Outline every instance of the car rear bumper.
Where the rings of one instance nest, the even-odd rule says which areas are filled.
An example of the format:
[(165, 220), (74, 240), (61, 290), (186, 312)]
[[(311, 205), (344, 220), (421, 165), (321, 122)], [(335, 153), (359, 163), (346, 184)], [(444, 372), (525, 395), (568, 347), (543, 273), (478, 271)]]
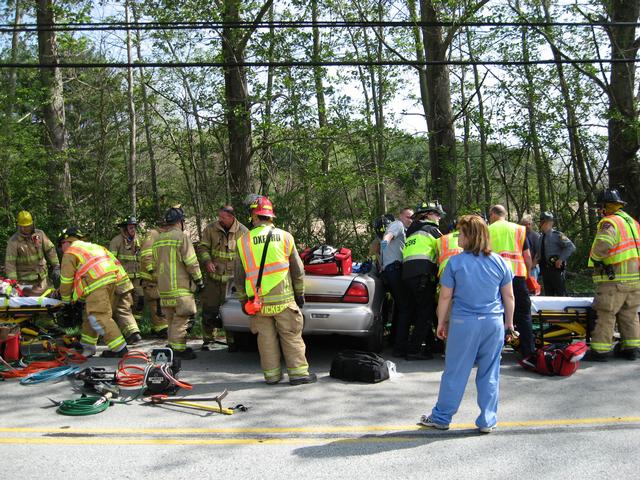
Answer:
[[(375, 316), (369, 305), (362, 305), (331, 303), (314, 303), (308, 302), (303, 306), (304, 324), (303, 335), (323, 335), (336, 334), (360, 337), (367, 336), (374, 323)], [(250, 332), (250, 318), (243, 313), (239, 301), (235, 298), (229, 298), (221, 307), (220, 312), (224, 329), (235, 332)]]

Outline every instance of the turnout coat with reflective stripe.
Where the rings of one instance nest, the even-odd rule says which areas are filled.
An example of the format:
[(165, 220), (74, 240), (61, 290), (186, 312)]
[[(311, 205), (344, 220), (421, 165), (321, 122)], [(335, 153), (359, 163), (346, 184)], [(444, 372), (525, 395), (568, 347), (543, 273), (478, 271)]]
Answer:
[(290, 233), (267, 224), (258, 226), (238, 239), (237, 246), (238, 257), (236, 261), (235, 282), (239, 297), (243, 302), (248, 297), (254, 297), (261, 259), (268, 231), (273, 229), (267, 252), (261, 285), (261, 297), (263, 304), (262, 314), (266, 315), (278, 313), (294, 300), (295, 296), (304, 295), (304, 270), (303, 263), (295, 247), (295, 242), (293, 237)]
[(122, 265), (131, 280), (138, 278), (140, 270), (139, 261), (141, 245), (140, 239), (137, 235), (131, 240), (127, 239), (122, 233), (114, 238), (110, 241), (109, 249)]
[(60, 293), (62, 301), (69, 301), (82, 299), (99, 288), (113, 283), (117, 284), (129, 282), (128, 278), (122, 267), (108, 250), (97, 244), (76, 240), (71, 245), (64, 254), (62, 259)]
[[(591, 248), (588, 266), (595, 267), (592, 280), (597, 283), (626, 282), (640, 282), (640, 224), (625, 212), (620, 210), (614, 214), (606, 216), (599, 222), (597, 232)], [(615, 274), (615, 279), (611, 281), (601, 267), (594, 264), (594, 261), (612, 266)]]
[(5, 260), (5, 276), (10, 279), (25, 283), (34, 282), (48, 278), (47, 263), (51, 266), (55, 266), (59, 265), (58, 257), (54, 245), (43, 231), (38, 229), (34, 229), (33, 233), (26, 236), (18, 232), (13, 235), (7, 243)]
[(505, 259), (512, 269), (514, 276), (523, 277), (527, 277), (527, 269), (524, 261), (523, 250), (526, 237), (526, 227), (504, 220), (498, 220), (488, 226), (490, 235), (491, 249)]
[(160, 233), (157, 229), (150, 229), (142, 242), (140, 252), (140, 277), (149, 282), (156, 283), (157, 279), (154, 271), (153, 270), (153, 256), (152, 249), (154, 241), (157, 239)]
[(206, 266), (207, 261), (212, 261), (216, 268), (215, 272), (207, 274), (210, 279), (225, 283), (233, 278), (237, 241), (239, 237), (248, 232), (247, 228), (239, 222), (236, 219), (227, 232), (218, 220), (211, 223), (204, 229), (197, 251), (199, 259), (203, 267)]
[(192, 279), (194, 283), (203, 278), (192, 242), (188, 235), (176, 225), (161, 229), (152, 246), (152, 258), (151, 269), (155, 272), (161, 303), (168, 306), (172, 301), (179, 297), (192, 295)]

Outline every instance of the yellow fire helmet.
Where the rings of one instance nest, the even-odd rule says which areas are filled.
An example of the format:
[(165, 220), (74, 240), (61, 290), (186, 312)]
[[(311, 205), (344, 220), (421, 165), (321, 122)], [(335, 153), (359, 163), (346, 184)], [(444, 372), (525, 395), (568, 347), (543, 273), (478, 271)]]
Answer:
[(24, 227), (33, 225), (33, 221), (32, 216), (28, 211), (23, 210), (18, 213), (17, 218), (17, 225), (20, 226)]

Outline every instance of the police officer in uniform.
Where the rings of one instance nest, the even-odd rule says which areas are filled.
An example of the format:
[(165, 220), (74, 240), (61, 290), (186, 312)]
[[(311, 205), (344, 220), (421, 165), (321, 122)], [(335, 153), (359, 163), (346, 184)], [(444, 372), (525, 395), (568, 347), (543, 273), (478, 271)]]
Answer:
[(613, 354), (628, 360), (636, 360), (640, 344), (640, 327), (637, 310), (640, 305), (640, 224), (621, 209), (626, 204), (617, 189), (608, 189), (600, 192), (597, 201), (603, 217), (599, 223), (596, 235), (590, 251), (589, 266), (594, 267), (593, 280), (596, 286), (593, 308), (597, 314), (597, 322), (591, 338), (590, 348), (584, 360), (597, 361), (605, 361), (613, 346), (612, 342), (615, 324), (617, 323), (621, 339)]
[(544, 211), (540, 217), (540, 233), (536, 250), (537, 254), (537, 260), (540, 266), (543, 281), (544, 293), (547, 296), (566, 296), (565, 273), (567, 260), (572, 255), (576, 248), (572, 241), (564, 234), (554, 229), (554, 216), (550, 211)]
[[(271, 202), (267, 197), (258, 196), (250, 206), (253, 228), (237, 240), (237, 253), (235, 269), (235, 283), (243, 311), (251, 317), (251, 331), (258, 335), (257, 339), (264, 379), (267, 384), (277, 384), (282, 380), (281, 357), (281, 349), (284, 356), (290, 385), (296, 385), (313, 383), (317, 381), (316, 373), (310, 373), (305, 353), (307, 349), (302, 338), (303, 320), (301, 309), (304, 304), (304, 266), (296, 248), (293, 236), (284, 230), (274, 227), (273, 220), (275, 216)], [(262, 264), (262, 275), (258, 284)]]
[[(405, 285), (410, 294), (409, 298), (411, 314), (408, 319), (413, 319), (413, 329), (410, 335), (410, 322), (398, 323), (397, 339), (397, 347), (401, 349), (406, 345), (406, 360), (425, 360), (433, 358), (431, 351), (434, 343), (433, 326), (436, 320), (437, 252), (437, 241), (442, 235), (438, 225), (445, 213), (438, 202), (422, 203), (417, 206), (413, 218), (413, 222), (406, 231), (407, 238), (403, 252), (402, 278)], [(423, 351), (422, 342), (426, 340), (426, 345)]]

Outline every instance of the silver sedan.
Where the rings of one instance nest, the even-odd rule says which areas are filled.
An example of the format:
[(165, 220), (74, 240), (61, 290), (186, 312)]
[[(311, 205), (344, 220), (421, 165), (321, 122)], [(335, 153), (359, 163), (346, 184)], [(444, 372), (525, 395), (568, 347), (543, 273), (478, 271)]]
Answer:
[[(384, 290), (381, 279), (373, 275), (357, 274), (331, 276), (307, 275), (305, 277), (305, 304), (303, 308), (304, 324), (303, 335), (322, 335), (337, 334), (361, 338), (360, 347), (369, 351), (380, 352), (383, 346), (384, 326), (386, 319), (383, 312)], [(243, 335), (250, 334), (250, 318), (242, 312), (240, 303), (231, 287), (228, 293), (226, 302), (221, 306), (220, 313), (225, 330), (234, 332), (237, 340), (241, 340)]]

